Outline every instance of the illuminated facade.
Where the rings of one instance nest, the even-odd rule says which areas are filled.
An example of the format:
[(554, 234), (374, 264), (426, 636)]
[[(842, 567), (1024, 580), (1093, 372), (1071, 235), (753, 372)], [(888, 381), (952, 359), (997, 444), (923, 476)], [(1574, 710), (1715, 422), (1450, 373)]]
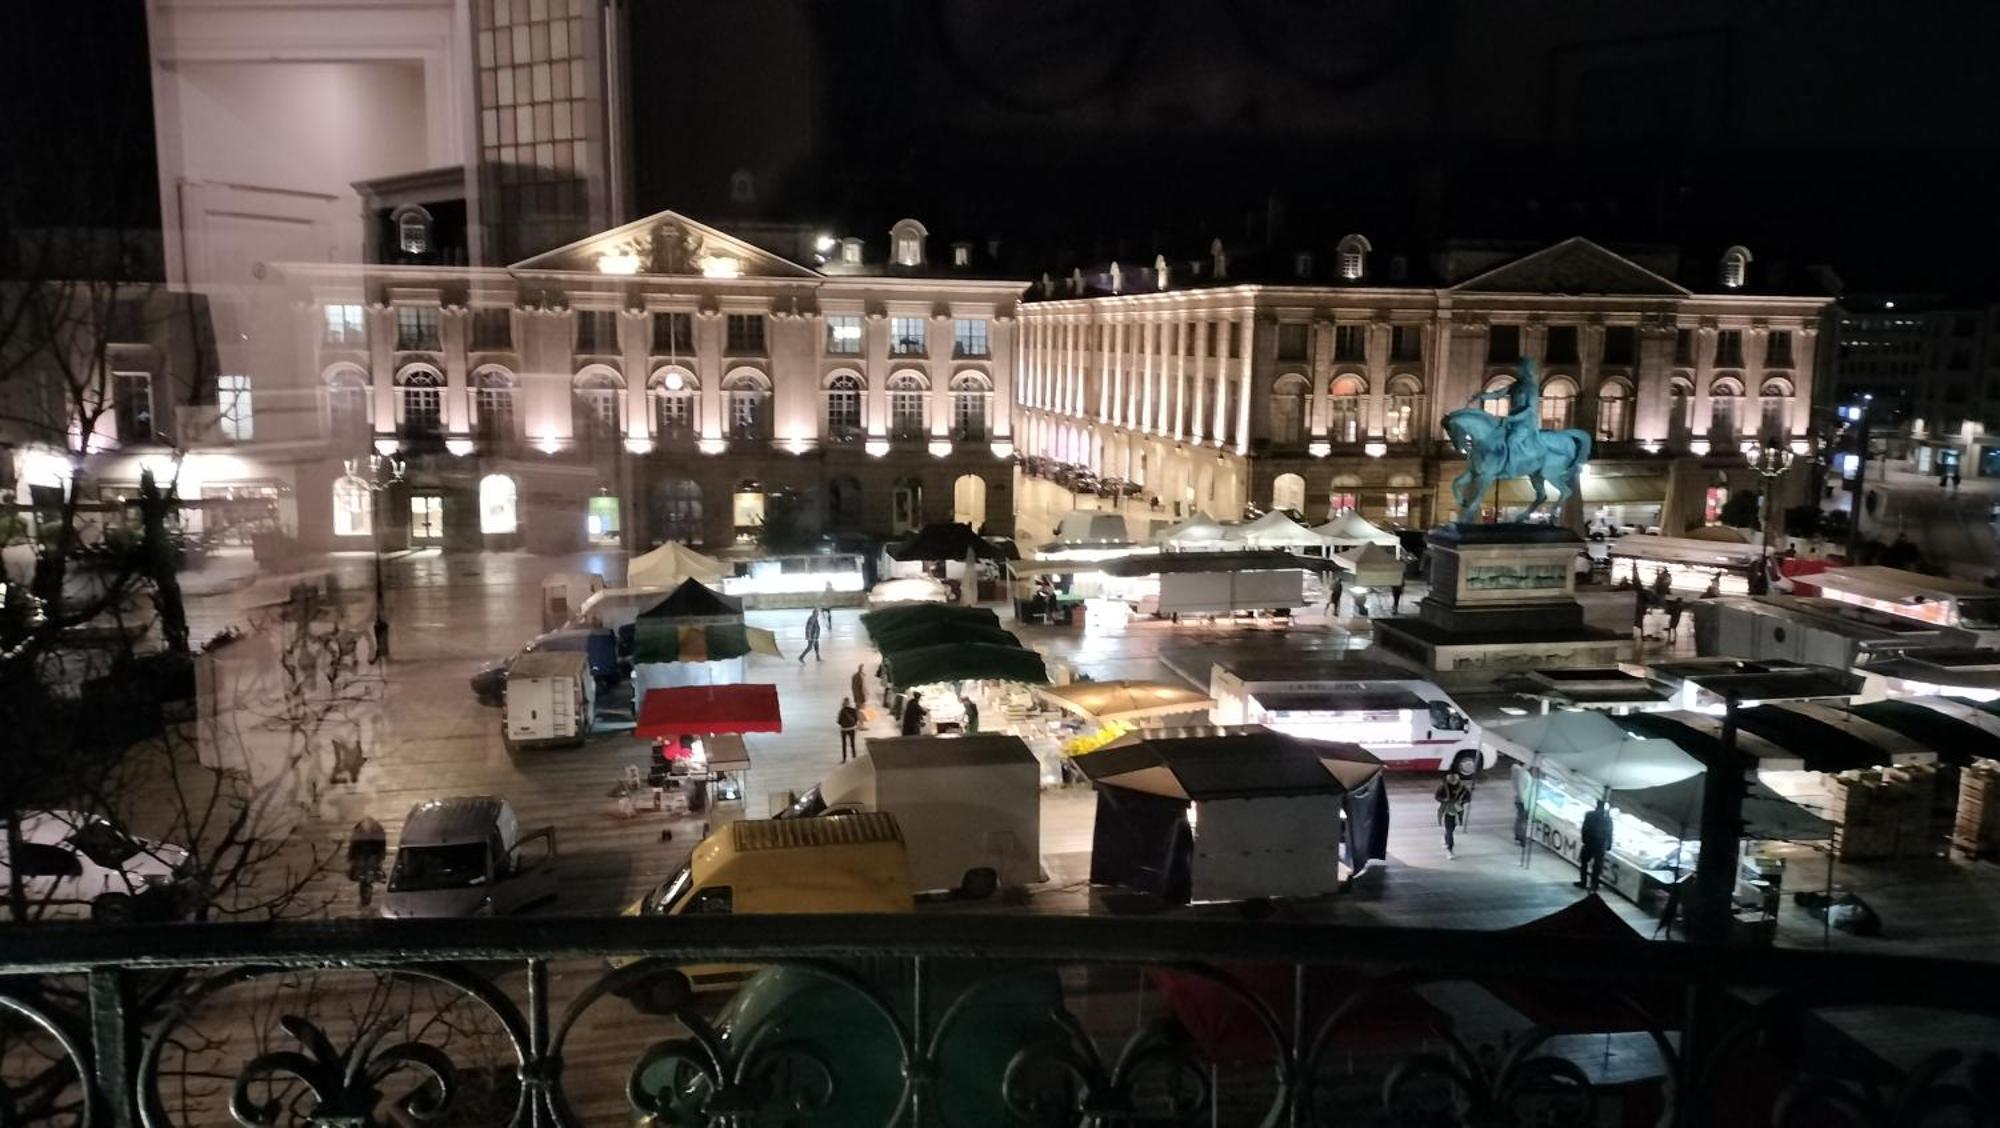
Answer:
[[(1796, 443), (1807, 433), (1827, 299), (1738, 293), (1721, 284), (1732, 262), (1719, 263), (1716, 293), (1698, 293), (1585, 239), (1575, 238), (1526, 256), (1448, 255), (1443, 273), (1460, 281), (1425, 287), (1381, 284), (1364, 239), (1343, 240), (1336, 283), (1229, 284), (1225, 256), (1204, 264), (1206, 277), (1181, 285), (1165, 262), (1106, 278), (1038, 288), (1023, 307), (1022, 450), (1135, 482), (1143, 489), (1141, 515), (1168, 522), (1198, 509), (1228, 521), (1249, 507), (1298, 509), (1316, 523), (1345, 508), (1414, 529), (1452, 516), (1448, 485), (1460, 462), (1443, 443), (1438, 420), (1482, 390), (1506, 386), (1523, 356), (1535, 360), (1543, 380), (1543, 426), (1588, 428), (1598, 444), (1585, 484), (1585, 511), (1643, 524), (1699, 522), (1710, 479), (1742, 477), (1742, 450), (1758, 441)], [(1046, 531), (1069, 503), (1051, 482), (1023, 482), (1023, 530)], [(1515, 506), (1529, 497), (1524, 481), (1503, 486), (1501, 504)]]
[(377, 452), (405, 458), (409, 479), (374, 510), (391, 542), (567, 551), (593, 543), (641, 548), (672, 538), (716, 549), (753, 535), (781, 494), (798, 502), (793, 518), (818, 531), (888, 535), (953, 517), (1003, 533), (1010, 529), (1014, 329), (1020, 284), (970, 276), (968, 268), (931, 264), (923, 239), (896, 239), (896, 262), (834, 261), (810, 268), (668, 211), (505, 267), (273, 265), (260, 298), (256, 441), (247, 450), (295, 484), (296, 536), (308, 547), (365, 547), (378, 532), (359, 495), (340, 496), (346, 460)]

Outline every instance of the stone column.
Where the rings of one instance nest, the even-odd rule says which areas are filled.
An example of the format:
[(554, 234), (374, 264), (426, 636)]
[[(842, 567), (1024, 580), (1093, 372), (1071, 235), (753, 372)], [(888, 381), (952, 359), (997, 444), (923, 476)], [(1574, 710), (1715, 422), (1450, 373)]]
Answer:
[(1761, 438), (1763, 401), (1762, 388), (1769, 329), (1768, 324), (1760, 320), (1754, 323), (1744, 334), (1743, 380), (1744, 394), (1738, 420), (1738, 441)]
[(1242, 455), (1249, 450), (1253, 384), (1254, 311), (1245, 309), (1237, 318), (1236, 338), (1239, 344), (1235, 375), (1238, 382), (1235, 441), (1236, 451)]
[(1794, 392), (1790, 427), (1792, 436), (1809, 436), (1811, 432), (1811, 409), (1815, 394), (1818, 374), (1816, 363), (1816, 340), (1819, 329), (1817, 322), (1808, 321), (1795, 330), (1793, 359), (1794, 363)]
[(1181, 440), (1186, 431), (1186, 419), (1188, 411), (1186, 357), (1189, 326), (1185, 316), (1177, 316), (1172, 325), (1174, 383), (1170, 416), (1171, 435), (1176, 442)]
[(462, 307), (445, 307), (440, 314), (441, 368), (445, 378), (441, 420), (445, 434), (451, 437), (465, 436), (470, 430), (470, 414), (468, 384), (468, 342), (472, 319), (469, 311)]
[(373, 429), (375, 436), (394, 436), (399, 431), (398, 402), (399, 389), (396, 384), (393, 353), (396, 342), (396, 315), (392, 307), (369, 303), (364, 309), (373, 405)]
[(1329, 318), (1314, 318), (1309, 345), (1311, 393), (1307, 414), (1307, 424), (1310, 440), (1328, 441), (1330, 422), (1330, 404), (1329, 397), (1332, 368), (1332, 354), (1335, 323)]
[(1579, 365), (1579, 394), (1573, 406), (1571, 424), (1596, 436), (1597, 397), (1606, 328), (1600, 320), (1594, 318), (1580, 327), (1578, 331)]
[(1212, 437), (1219, 447), (1227, 438), (1229, 417), (1228, 357), (1227, 336), (1229, 330), (1227, 321), (1218, 320), (1213, 322), (1215, 394)]
[(643, 442), (651, 438), (653, 424), (648, 387), (649, 340), (650, 318), (644, 311), (621, 310), (616, 320), (620, 350), (625, 376), (625, 433), (627, 438)]
[(1391, 327), (1385, 314), (1377, 313), (1367, 325), (1364, 355), (1368, 384), (1368, 391), (1362, 426), (1362, 438), (1364, 442), (1384, 434), (1386, 427), (1386, 386), (1389, 376), (1388, 355), (1391, 343)]
[(1155, 337), (1157, 322), (1153, 314), (1144, 314), (1140, 323), (1141, 337), (1140, 341), (1142, 384), (1141, 432), (1150, 435), (1156, 431), (1158, 422), (1155, 405)]
[(1703, 318), (1696, 334), (1695, 396), (1690, 441), (1701, 443), (1705, 449), (1709, 439), (1711, 422), (1710, 386), (1713, 376), (1715, 355), (1717, 350), (1717, 324), (1713, 318)]
[(1192, 360), (1194, 372), (1192, 378), (1193, 389), (1192, 404), (1193, 409), (1189, 419), (1189, 438), (1196, 443), (1201, 443), (1207, 431), (1206, 404), (1206, 366), (1205, 359), (1212, 337), (1211, 323), (1205, 319), (1193, 321), (1191, 329), (1195, 336)]
[(1635, 372), (1633, 436), (1636, 440), (1664, 445), (1670, 432), (1670, 389), (1677, 330), (1671, 316), (1642, 320), (1639, 326)]

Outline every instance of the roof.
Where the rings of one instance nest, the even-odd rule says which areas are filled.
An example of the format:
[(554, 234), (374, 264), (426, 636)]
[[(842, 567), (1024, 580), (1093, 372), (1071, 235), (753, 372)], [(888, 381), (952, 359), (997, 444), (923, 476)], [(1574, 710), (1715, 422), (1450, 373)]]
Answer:
[(2000, 596), (1999, 592), (1980, 583), (1879, 566), (1855, 566), (1830, 569), (1814, 575), (1810, 582), (1822, 590), (1834, 589), (1878, 599), (1907, 602), (1923, 597), (1936, 598), (1952, 598), (1970, 596)]
[(645, 691), (633, 735), (640, 739), (662, 739), (686, 734), (782, 732), (781, 714), (776, 685), (756, 683), (733, 685), (656, 687)]
[(1197, 802), (1213, 800), (1322, 794), (1339, 795), (1347, 790), (1322, 759), (1366, 762), (1375, 759), (1359, 747), (1338, 742), (1310, 740), (1271, 731), (1261, 725), (1167, 730), (1139, 730), (1073, 761), (1093, 783)]
[(1896, 732), (1930, 748), (1943, 763), (1964, 766), (1977, 757), (2000, 759), (2000, 736), (1981, 727), (1931, 707), (1922, 698), (1874, 702), (1851, 707), (1849, 711), (1866, 720)]
[(692, 577), (680, 583), (668, 596), (650, 608), (639, 613), (638, 618), (644, 620), (741, 616), (743, 611), (742, 600), (713, 591)]
[(1317, 711), (1340, 712), (1381, 711), (1399, 709), (1425, 709), (1427, 703), (1409, 690), (1390, 687), (1376, 689), (1339, 691), (1255, 693), (1254, 697), (1264, 708), (1274, 711)]
[(494, 796), (472, 796), (429, 800), (413, 808), (406, 819), (400, 838), (400, 846), (431, 846), (485, 841), (507, 808), (506, 801)]
[(1278, 682), (1353, 682), (1376, 681), (1412, 682), (1424, 680), (1421, 676), (1404, 668), (1364, 658), (1313, 659), (1293, 658), (1273, 658), (1223, 659), (1216, 664), (1245, 683)]
[(859, 812), (836, 818), (738, 820), (729, 826), (732, 847), (739, 853), (773, 850), (881, 843), (902, 841), (902, 835), (893, 815), (886, 812)]
[(1098, 562), (1097, 569), (1108, 575), (1129, 577), (1164, 574), (1212, 573), (1295, 570), (1324, 572), (1338, 570), (1339, 565), (1326, 558), (1310, 558), (1276, 550), (1242, 550), (1211, 552), (1179, 552), (1126, 556)]
[(1450, 288), (1459, 293), (1608, 294), (1625, 296), (1690, 297), (1691, 291), (1581, 236), (1574, 236), (1556, 244), (1487, 271)]
[(539, 649), (519, 655), (508, 664), (507, 672), (510, 682), (519, 682), (536, 678), (575, 678), (589, 672), (589, 655), (584, 650), (545, 650)]
[(1036, 769), (1039, 761), (1019, 737), (1005, 734), (978, 734), (962, 736), (929, 736), (872, 738), (867, 742), (868, 756), (879, 766), (905, 769), (970, 767), (1004, 765), (1018, 765)]
[(1741, 567), (1757, 562), (1763, 555), (1762, 546), (1692, 538), (1636, 533), (1619, 537), (1609, 543), (1612, 556), (1645, 561), (1697, 564), (1721, 567)]

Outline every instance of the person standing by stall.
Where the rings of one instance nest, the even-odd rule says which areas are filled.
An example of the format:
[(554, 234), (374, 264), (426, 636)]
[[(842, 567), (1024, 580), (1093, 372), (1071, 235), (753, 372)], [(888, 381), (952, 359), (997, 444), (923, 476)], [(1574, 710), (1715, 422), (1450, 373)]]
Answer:
[(851, 678), (851, 701), (858, 709), (867, 700), (864, 665), (858, 664)]
[(901, 718), (900, 733), (904, 736), (922, 736), (927, 712), (921, 703), (919, 694), (913, 691), (906, 700)]
[(857, 734), (860, 717), (858, 710), (851, 699), (844, 698), (837, 715), (837, 723), (840, 733), (841, 762), (846, 763), (850, 758), (858, 757), (857, 742)]
[(1472, 794), (1472, 786), (1459, 771), (1449, 769), (1433, 795), (1438, 804), (1438, 818), (1443, 830), (1445, 852), (1448, 859), (1455, 859), (1455, 832), (1464, 822)]
[(1605, 857), (1613, 842), (1612, 824), (1606, 800), (1600, 798), (1593, 809), (1584, 816), (1580, 833), (1580, 849), (1578, 862), (1580, 874), (1575, 886), (1594, 893), (1599, 889)]

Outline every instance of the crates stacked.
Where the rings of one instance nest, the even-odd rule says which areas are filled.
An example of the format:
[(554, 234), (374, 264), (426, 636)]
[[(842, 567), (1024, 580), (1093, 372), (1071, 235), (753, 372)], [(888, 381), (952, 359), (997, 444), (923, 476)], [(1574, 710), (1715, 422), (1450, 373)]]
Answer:
[(1923, 764), (1843, 772), (1825, 779), (1830, 801), (1829, 816), (1836, 824), (1834, 850), (1840, 862), (1873, 861), (1933, 856), (1944, 838), (1938, 810), (1939, 793), (1945, 782), (1935, 765)]
[(2000, 855), (2000, 760), (1978, 759), (1961, 773), (1951, 840), (1954, 856), (1967, 859), (1989, 859)]

